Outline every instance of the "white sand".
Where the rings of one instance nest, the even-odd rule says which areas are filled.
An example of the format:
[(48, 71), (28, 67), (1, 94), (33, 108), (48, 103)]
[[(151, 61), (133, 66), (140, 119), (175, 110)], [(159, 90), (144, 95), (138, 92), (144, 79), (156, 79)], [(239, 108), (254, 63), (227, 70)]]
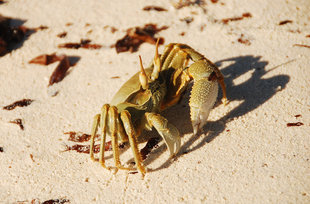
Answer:
[[(136, 1), (31, 0), (25, 1), (12, 0), (0, 5), (1, 15), (25, 20), (24, 25), (28, 27), (48, 26), (47, 30), (39, 31), (31, 35), (21, 47), (0, 58), (0, 107), (6, 106), (25, 97), (35, 100), (30, 106), (17, 108), (11, 111), (0, 109), (0, 145), (4, 151), (0, 153), (0, 203), (27, 203), (62, 198), (69, 199), (71, 203), (310, 203), (310, 110), (310, 48), (293, 46), (297, 44), (310, 45), (310, 14), (310, 0), (272, 0), (237, 0), (221, 1), (215, 4), (206, 0), (205, 11), (197, 5), (176, 10), (169, 1)], [(116, 175), (104, 169), (96, 162), (91, 161), (88, 154), (80, 154), (74, 151), (62, 152), (69, 136), (63, 132), (73, 131), (90, 132), (93, 117), (104, 103), (108, 103), (121, 85), (138, 70), (138, 55), (141, 55), (145, 64), (150, 62), (154, 53), (154, 45), (143, 44), (137, 53), (117, 53), (109, 47), (125, 35), (125, 29), (153, 22), (159, 26), (169, 26), (167, 30), (162, 31), (157, 35), (164, 37), (166, 43), (179, 42), (188, 44), (219, 65), (226, 78), (227, 90), (230, 102), (228, 106), (219, 105), (211, 111), (208, 124), (199, 138), (192, 136), (188, 109), (182, 106), (187, 103), (186, 98), (180, 104), (165, 113), (170, 122), (176, 125), (182, 135), (182, 147), (179, 155), (174, 161), (168, 162), (168, 151), (162, 142), (152, 153), (145, 163), (149, 170), (143, 181), (140, 174), (131, 174), (120, 170)], [(67, 76), (53, 88), (60, 91), (56, 97), (50, 97), (47, 92), (48, 80), (57, 63), (46, 66), (28, 64), (29, 60), (39, 55), (54, 53), (80, 56), (80, 60)], [(80, 49), (76, 50), (60, 49), (56, 45), (66, 42), (78, 42), (83, 37), (105, 46), (98, 50)], [(239, 16), (249, 11), (253, 17), (225, 24), (214, 20)], [(143, 6), (154, 5), (165, 7), (168, 12), (142, 11)], [(15, 124), (8, 122), (21, 117), (25, 127), (24, 132)], [(132, 159), (131, 152), (127, 151), (121, 158), (124, 164)], [(248, 45), (237, 42), (242, 34), (252, 44)], [(297, 127), (286, 127), (288, 122), (301, 122), (305, 125)], [(195, 20), (188, 25), (179, 19), (192, 16)], [(55, 36), (65, 30), (68, 34), (64, 39)], [(119, 30), (112, 34), (106, 26), (113, 26)], [(279, 22), (289, 20), (293, 21), (279, 27)], [(107, 162), (111, 166), (114, 160), (108, 155)], [(115, 80), (110, 78), (114, 76), (121, 76)], [(66, 26), (70, 21), (72, 26)]]

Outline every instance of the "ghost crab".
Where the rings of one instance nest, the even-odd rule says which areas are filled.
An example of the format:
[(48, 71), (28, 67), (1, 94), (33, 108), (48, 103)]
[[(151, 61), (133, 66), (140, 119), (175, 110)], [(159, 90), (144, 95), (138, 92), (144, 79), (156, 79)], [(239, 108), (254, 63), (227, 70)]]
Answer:
[[(102, 105), (101, 113), (96, 115), (94, 119), (91, 136), (90, 156), (94, 161), (94, 139), (99, 127), (101, 128), (101, 140), (99, 158), (99, 162), (104, 168), (111, 169), (106, 166), (104, 157), (106, 137), (108, 133), (111, 137), (112, 147), (116, 170), (121, 169), (130, 169), (121, 165), (118, 143), (119, 141), (124, 142), (128, 141), (133, 152), (135, 163), (139, 171), (145, 176), (146, 171), (138, 148), (137, 139), (141, 137), (141, 133), (144, 129), (151, 130), (153, 126), (163, 139), (167, 146), (171, 156), (173, 156), (178, 153), (181, 143), (179, 133), (176, 127), (167, 121), (160, 113), (163, 110), (178, 103), (181, 97), (191, 80), (194, 80), (189, 103), (192, 124), (194, 135), (207, 121), (208, 115), (216, 100), (218, 92), (218, 82), (221, 86), (223, 91), (223, 96), (222, 101), (226, 105), (226, 90), (223, 76), (219, 69), (211, 62), (202, 55), (187, 45), (176, 43), (172, 43), (166, 46), (162, 55), (158, 55), (158, 41), (156, 45), (155, 55), (152, 65), (148, 68), (144, 69), (140, 55), (140, 63), (141, 71), (130, 78), (119, 90), (115, 95), (110, 104)], [(188, 67), (189, 60), (194, 62)]]

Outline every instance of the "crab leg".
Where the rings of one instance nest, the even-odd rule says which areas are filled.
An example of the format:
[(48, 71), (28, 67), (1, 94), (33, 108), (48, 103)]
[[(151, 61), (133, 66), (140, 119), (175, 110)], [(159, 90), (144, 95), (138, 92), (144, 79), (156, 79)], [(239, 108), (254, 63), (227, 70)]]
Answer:
[(109, 106), (110, 105), (106, 104), (102, 107), (101, 114), (100, 122), (101, 132), (101, 139), (100, 150), (99, 163), (105, 168), (109, 169), (109, 168), (105, 166), (104, 154), (105, 150), (106, 132), (107, 121)]
[(161, 70), (164, 70), (169, 68), (172, 67), (175, 69), (179, 68), (180, 67), (186, 67), (187, 61), (188, 63), (187, 53), (182, 50), (177, 44), (169, 44), (165, 49), (163, 55), (161, 56), (161, 60), (162, 66)]
[(146, 171), (143, 165), (142, 164), (142, 159), (141, 154), (139, 151), (136, 139), (137, 138), (134, 127), (131, 121), (131, 117), (130, 113), (126, 110), (125, 110), (121, 112), (121, 119), (124, 125), (124, 128), (128, 137), (131, 148), (133, 152), (135, 162), (137, 166), (137, 169), (141, 172), (143, 176), (145, 175)]
[(95, 138), (96, 132), (97, 134), (98, 127), (100, 120), (100, 114), (96, 114), (98, 115), (95, 115), (93, 124), (91, 133), (90, 142), (90, 150), (89, 148), (90, 154), (90, 158), (93, 160), (95, 160), (94, 156), (94, 152)]
[[(115, 106), (111, 106), (109, 110), (109, 115), (110, 121), (109, 121), (111, 137), (112, 147), (114, 160), (115, 162), (115, 166), (119, 169), (132, 170), (129, 168), (127, 168), (121, 165), (120, 158), (118, 142), (118, 128), (117, 130), (118, 124), (118, 112), (116, 107)], [(117, 172), (116, 170), (115, 174)]]
[(176, 127), (174, 126), (170, 123), (163, 117), (158, 114), (154, 113), (150, 113), (148, 112), (144, 115), (146, 115), (147, 122), (148, 122), (150, 126), (155, 128), (164, 140), (170, 152), (171, 157), (172, 157), (177, 154), (180, 148), (181, 143), (179, 133)]

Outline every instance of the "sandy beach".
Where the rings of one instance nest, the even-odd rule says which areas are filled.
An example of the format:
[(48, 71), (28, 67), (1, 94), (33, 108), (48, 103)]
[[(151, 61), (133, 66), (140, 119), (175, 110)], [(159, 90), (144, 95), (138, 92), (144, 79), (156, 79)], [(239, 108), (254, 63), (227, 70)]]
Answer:
[[(10, 43), (6, 54), (0, 58), (0, 203), (223, 203), (310, 203), (310, 8), (310, 0), (276, 0), (180, 1), (144, 1), (52, 0), (6, 0), (0, 2), (0, 15), (11, 18), (10, 26), (16, 28), (27, 28), (25, 35), (18, 43)], [(102, 105), (110, 102), (113, 96), (126, 81), (140, 69), (138, 55), (142, 57), (144, 66), (151, 64), (155, 51), (154, 40), (159, 37), (165, 42), (159, 46), (159, 53), (163, 53), (164, 45), (171, 43), (183, 43), (189, 45), (218, 66), (225, 78), (229, 103), (225, 107), (220, 101), (223, 92), (220, 88), (217, 101), (208, 118), (208, 122), (198, 135), (193, 135), (188, 104), (190, 93), (189, 88), (180, 103), (163, 112), (163, 116), (180, 131), (181, 139), (181, 149), (173, 159), (169, 159), (169, 151), (163, 141), (156, 145), (143, 162), (147, 172), (144, 178), (138, 171), (119, 170), (116, 174), (103, 168), (99, 163), (91, 160), (89, 154), (81, 151), (90, 144), (80, 138), (71, 139), (75, 133), (89, 137), (94, 116), (100, 112)], [(149, 34), (132, 47), (120, 46), (117, 42), (135, 29)], [(28, 63), (36, 56), (55, 53), (56, 61), (47, 65)], [(61, 62), (67, 64), (68, 71), (56, 82), (51, 85), (51, 75)], [(131, 149), (126, 145), (121, 151), (121, 163), (129, 167), (134, 161)], [(112, 151), (106, 151), (106, 165), (114, 166)], [(157, 131), (143, 132), (145, 138), (158, 136)], [(79, 144), (82, 149), (66, 151), (70, 148), (76, 149)], [(146, 142), (139, 144), (139, 149), (144, 148)], [(65, 55), (68, 62), (62, 61)], [(21, 100), (25, 101), (11, 105)]]

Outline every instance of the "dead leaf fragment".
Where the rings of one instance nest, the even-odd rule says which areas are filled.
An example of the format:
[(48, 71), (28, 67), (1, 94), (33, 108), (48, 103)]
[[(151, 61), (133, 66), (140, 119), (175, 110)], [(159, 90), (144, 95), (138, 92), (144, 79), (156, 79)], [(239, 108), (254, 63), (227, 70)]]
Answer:
[(61, 32), (63, 33), (59, 33), (57, 36), (57, 37), (62, 38), (66, 37), (67, 36), (67, 32)]
[[(79, 132), (75, 132), (71, 131), (70, 132), (66, 132), (63, 134), (69, 134), (69, 138), (68, 139), (69, 141), (78, 142), (82, 142), (89, 141), (91, 136), (91, 135)], [(98, 134), (97, 136), (99, 136)]]
[(310, 48), (310, 45), (296, 44), (292, 45), (294, 46), (301, 47)]
[(69, 43), (59, 44), (58, 47), (60, 48), (77, 49), (81, 48), (90, 49), (99, 49), (103, 46), (102, 45), (96, 44), (90, 44), (91, 40), (87, 39), (81, 39), (80, 43)]
[(60, 60), (60, 57), (55, 54), (57, 53), (54, 53), (50, 55), (46, 54), (41, 55), (36, 57), (28, 62), (31, 64), (37, 64), (44, 65), (48, 65), (55, 62)]
[(8, 121), (11, 123), (16, 124), (21, 128), (19, 129), (24, 130), (24, 125), (23, 127), (22, 119), (19, 118), (12, 121)]
[(34, 100), (30, 99), (23, 99), (18, 101), (17, 101), (11, 104), (4, 107), (2, 108), (5, 110), (12, 110), (16, 108), (17, 106), (22, 107), (30, 105)]
[[(152, 44), (156, 44), (157, 38), (154, 37), (155, 34), (159, 32), (168, 28), (167, 26), (163, 26), (160, 28), (156, 28), (158, 27), (154, 24), (146, 24), (143, 28), (139, 27), (130, 28), (127, 30), (127, 34), (121, 39), (117, 41), (115, 45), (116, 51), (117, 53), (129, 51), (130, 52), (136, 52), (141, 44), (145, 42)], [(160, 37), (159, 44), (163, 44), (165, 39), (161, 38)]]
[(251, 42), (247, 39), (245, 38), (243, 34), (240, 34), (242, 35), (238, 38), (238, 42), (249, 46), (250, 44), (251, 46)]
[(50, 78), (49, 82), (49, 86), (54, 85), (52, 84), (57, 83), (61, 81), (65, 77), (66, 73), (70, 67), (70, 63), (67, 56), (66, 55), (63, 55), (59, 56), (61, 60), (57, 67), (55, 69)]
[(294, 22), (291, 20), (285, 20), (278, 23), (280, 24), (277, 25), (283, 25)]
[(222, 23), (227, 24), (230, 22), (235, 21), (239, 21), (245, 19), (243, 18), (248, 18), (252, 17), (252, 14), (248, 12), (244, 13), (241, 15), (243, 16), (237, 17), (222, 19)]
[(63, 204), (69, 202), (70, 202), (70, 200), (62, 198), (60, 199), (53, 199), (42, 202), (42, 204)]
[(151, 11), (152, 10), (160, 12), (165, 11), (166, 11), (168, 10), (162, 7), (156, 6), (146, 6), (142, 9), (145, 11)]
[(297, 123), (287, 123), (287, 127), (300, 126), (304, 125), (304, 124), (300, 122), (295, 122)]

